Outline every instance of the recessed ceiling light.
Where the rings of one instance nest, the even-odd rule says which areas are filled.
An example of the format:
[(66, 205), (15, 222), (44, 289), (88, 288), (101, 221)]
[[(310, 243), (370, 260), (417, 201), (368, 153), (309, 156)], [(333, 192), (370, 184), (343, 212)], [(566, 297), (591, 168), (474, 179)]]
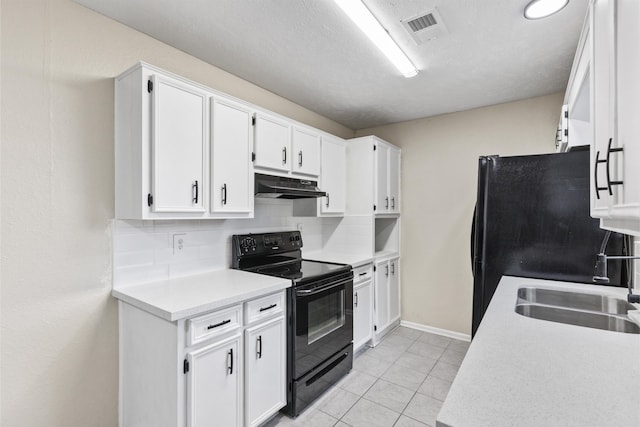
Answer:
[(536, 19), (540, 19), (551, 15), (559, 11), (565, 7), (569, 2), (569, 0), (533, 0), (525, 7), (524, 14), (525, 18), (532, 20)]
[(333, 0), (343, 11), (367, 36), (399, 71), (406, 77), (412, 77), (418, 74), (418, 70), (390, 36), (365, 5), (359, 0)]

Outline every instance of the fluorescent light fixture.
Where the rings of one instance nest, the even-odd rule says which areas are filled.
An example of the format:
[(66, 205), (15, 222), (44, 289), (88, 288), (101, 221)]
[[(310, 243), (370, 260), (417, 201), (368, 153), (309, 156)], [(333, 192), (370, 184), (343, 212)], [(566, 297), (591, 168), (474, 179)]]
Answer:
[(417, 69), (364, 4), (359, 0), (333, 0), (344, 12), (368, 37), (380, 50), (397, 69), (406, 77), (412, 77), (418, 74)]
[(569, 0), (533, 0), (525, 7), (524, 14), (525, 18), (532, 20), (539, 19), (549, 16), (559, 11), (565, 7), (569, 2)]

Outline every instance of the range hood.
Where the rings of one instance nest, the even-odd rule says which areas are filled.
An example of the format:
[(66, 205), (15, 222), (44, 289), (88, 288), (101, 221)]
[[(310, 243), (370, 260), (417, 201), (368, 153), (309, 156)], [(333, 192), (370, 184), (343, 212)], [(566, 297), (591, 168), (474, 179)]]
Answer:
[(265, 198), (297, 199), (308, 198), (317, 198), (326, 196), (326, 192), (320, 191), (317, 185), (317, 181), (267, 175), (255, 173), (255, 196)]

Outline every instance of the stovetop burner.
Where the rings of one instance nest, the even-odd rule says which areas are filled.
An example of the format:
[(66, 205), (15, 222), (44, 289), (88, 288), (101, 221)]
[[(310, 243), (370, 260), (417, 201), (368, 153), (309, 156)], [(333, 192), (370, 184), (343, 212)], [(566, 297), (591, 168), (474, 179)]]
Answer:
[(301, 259), (287, 264), (274, 266), (270, 265), (263, 266), (254, 270), (257, 273), (273, 276), (287, 278), (293, 280), (299, 280), (322, 277), (343, 271), (347, 271), (351, 268), (347, 265)]

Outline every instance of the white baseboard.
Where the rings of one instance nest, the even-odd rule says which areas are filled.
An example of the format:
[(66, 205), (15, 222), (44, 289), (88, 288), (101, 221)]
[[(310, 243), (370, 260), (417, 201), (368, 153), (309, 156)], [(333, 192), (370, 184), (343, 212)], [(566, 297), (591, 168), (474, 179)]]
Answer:
[(431, 333), (464, 341), (469, 342), (472, 340), (470, 335), (448, 330), (438, 328), (430, 326), (412, 322), (401, 320), (400, 325), (406, 327), (417, 330)]

